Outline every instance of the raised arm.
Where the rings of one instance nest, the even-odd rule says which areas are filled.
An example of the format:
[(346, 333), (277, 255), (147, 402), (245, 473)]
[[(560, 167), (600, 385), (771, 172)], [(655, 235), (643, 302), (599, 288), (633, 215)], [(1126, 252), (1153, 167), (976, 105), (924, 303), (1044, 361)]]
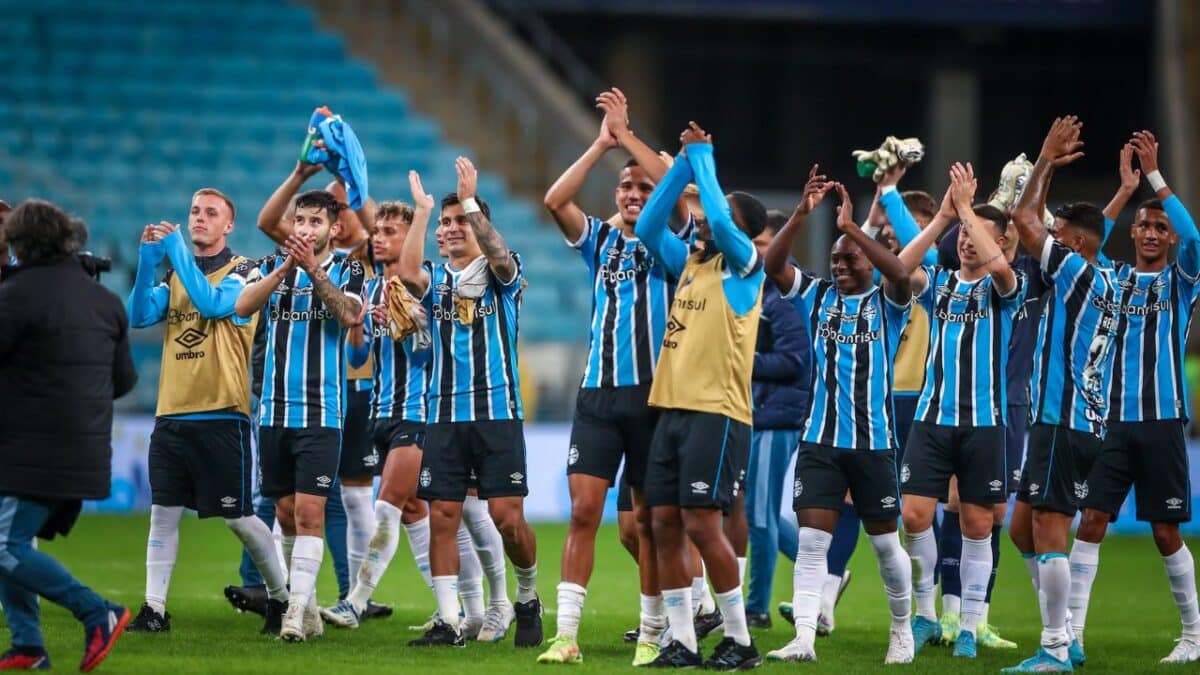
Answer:
[(433, 208), (433, 197), (425, 192), (418, 173), (414, 171), (409, 171), (409, 180), (414, 202), (414, 213), (412, 222), (403, 244), (399, 261), (399, 278), (412, 295), (419, 299), (424, 297), (430, 283), (430, 278), (423, 266), (424, 243), (428, 222)]
[(1082, 125), (1074, 115), (1055, 119), (1046, 137), (1025, 189), (1013, 210), (1011, 215), (1022, 245), (1032, 254), (1040, 256), (1048, 236), (1041, 215), (1047, 199), (1049, 183), (1055, 168), (1066, 165), (1082, 157), (1083, 142), (1078, 139)]
[(689, 162), (678, 158), (663, 177), (649, 197), (635, 226), (635, 234), (659, 262), (663, 264), (671, 275), (677, 277), (681, 274), (688, 255), (688, 245), (671, 232), (668, 223), (671, 210), (687, 185), (694, 178)]
[(977, 265), (986, 269), (1001, 296), (1008, 296), (1016, 287), (1016, 276), (995, 238), (992, 227), (973, 212), (973, 200), (978, 185), (970, 162), (965, 166), (957, 162), (950, 170), (951, 188), (955, 206), (963, 227), (979, 259)]
[(201, 316), (207, 319), (220, 319), (235, 316), (235, 305), (244, 284), (236, 276), (227, 276), (215, 287), (211, 285), (206, 277), (196, 264), (194, 256), (188, 250), (178, 226), (170, 226), (168, 233), (162, 239), (167, 256), (170, 260), (175, 274), (192, 302)]
[(296, 266), (296, 260), (288, 255), (270, 273), (260, 279), (247, 284), (242, 290), (235, 303), (235, 312), (237, 316), (248, 319), (260, 311), (268, 302), (272, 293), (277, 289), (279, 285)]
[(294, 169), (268, 199), (260, 211), (257, 223), (258, 229), (278, 244), (282, 244), (292, 232), (292, 222), (286, 217), (293, 198), (307, 180), (322, 170), (321, 165), (298, 161)]
[[(880, 182), (877, 203), (883, 207), (900, 247), (905, 248), (920, 235), (923, 230), (910, 211), (898, 189), (898, 182), (907, 170), (903, 164), (898, 164), (886, 173)], [(922, 264), (936, 265), (936, 252), (933, 248), (936, 237), (928, 242), (928, 247), (923, 253)], [(942, 223), (943, 227), (948, 223)]]
[(612, 134), (608, 123), (609, 115), (606, 109), (605, 119), (601, 122), (597, 137), (584, 153), (552, 184), (544, 196), (543, 203), (550, 212), (565, 238), (572, 243), (578, 242), (584, 234), (584, 214), (574, 201), (590, 172), (608, 151), (618, 145)]
[(479, 246), (488, 262), (490, 269), (502, 283), (507, 284), (513, 281), (517, 272), (517, 264), (503, 238), (474, 201), (477, 183), (477, 170), (467, 157), (458, 157), (456, 161), (456, 169), (458, 176), (458, 196)]
[(936, 264), (936, 260), (931, 262), (929, 255), (931, 248), (943, 232), (957, 217), (951, 189), (948, 187), (938, 211), (925, 229), (919, 231), (916, 237), (906, 243), (898, 256), (909, 273), (924, 274), (920, 269), (921, 265)]
[(1158, 167), (1158, 143), (1152, 132), (1143, 130), (1134, 134), (1129, 145), (1137, 155), (1144, 174), (1161, 203), (1179, 240), (1178, 264), (1183, 271), (1193, 277), (1200, 275), (1200, 234), (1191, 215), (1179, 199), (1167, 185)]
[(1103, 211), (1105, 219), (1105, 240), (1106, 242), (1118, 217), (1136, 191), (1141, 179), (1141, 171), (1133, 168), (1132, 163), (1134, 151), (1132, 144), (1128, 143), (1120, 150), (1118, 169), (1119, 169), (1120, 183), (1116, 192)]
[(853, 220), (851, 199), (842, 183), (834, 183), (842, 202), (838, 208), (837, 227), (861, 248), (864, 254), (879, 271), (884, 278), (884, 291), (893, 302), (900, 305), (907, 305), (911, 300), (911, 284), (909, 274), (900, 259), (885, 246), (866, 234)]
[(164, 247), (154, 226), (147, 225), (144, 230), (139, 249), (138, 262), (135, 280), (126, 304), (126, 311), (133, 328), (143, 328), (159, 322), (166, 318), (169, 301), (169, 290), (166, 285), (155, 283), (155, 270), (166, 254)]
[(689, 127), (681, 136), (681, 141), (684, 145), (688, 162), (691, 166), (711, 233), (713, 245), (724, 255), (730, 269), (742, 277), (749, 275), (757, 263), (757, 253), (748, 235), (735, 225), (729, 204), (717, 179), (711, 137), (694, 122), (690, 122)]
[(764, 255), (764, 271), (782, 293), (787, 293), (791, 291), (795, 283), (796, 268), (787, 261), (791, 254), (796, 233), (801, 229), (812, 211), (832, 186), (824, 174), (819, 174), (819, 165), (814, 164), (809, 173), (801, 199), (788, 220), (770, 243)]
[(664, 177), (670, 165), (662, 157), (636, 136), (629, 127), (628, 108), (627, 99), (621, 90), (615, 87), (610, 91), (601, 93), (597, 98), (597, 106), (606, 112), (604, 122), (611, 136), (638, 162), (649, 178), (657, 183)]

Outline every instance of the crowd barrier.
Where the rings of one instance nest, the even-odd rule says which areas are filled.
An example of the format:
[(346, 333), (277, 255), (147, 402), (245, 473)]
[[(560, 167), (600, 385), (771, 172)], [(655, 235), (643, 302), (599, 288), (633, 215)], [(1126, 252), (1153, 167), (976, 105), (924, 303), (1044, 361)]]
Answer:
[[(526, 424), (527, 471), (530, 494), (526, 501), (526, 515), (533, 522), (566, 522), (570, 514), (570, 501), (565, 473), (570, 431), (569, 423)], [(114, 513), (148, 511), (150, 503), (147, 463), (147, 448), (154, 421), (150, 415), (118, 415), (114, 421), (112, 494), (107, 500), (85, 503), (85, 511)], [(1120, 533), (1149, 534), (1149, 525), (1135, 521), (1134, 500), (1132, 494), (1109, 530)], [(1200, 485), (1200, 442), (1190, 441), (1188, 446), (1191, 474), (1190, 486)], [(616, 490), (610, 490), (605, 510), (605, 520), (614, 520), (616, 512)], [(1196, 520), (1184, 526), (1185, 534), (1200, 534), (1200, 522)], [(1194, 492), (1190, 495), (1193, 513), (1200, 513), (1200, 493)], [(789, 470), (783, 495), (791, 495), (791, 474)], [(790, 502), (781, 506), (784, 512), (790, 510)]]

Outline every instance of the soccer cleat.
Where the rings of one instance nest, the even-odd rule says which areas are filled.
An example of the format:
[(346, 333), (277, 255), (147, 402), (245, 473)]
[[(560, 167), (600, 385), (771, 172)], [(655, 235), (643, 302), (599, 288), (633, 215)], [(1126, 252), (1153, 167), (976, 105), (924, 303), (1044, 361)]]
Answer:
[(468, 641), (477, 640), (483, 626), (484, 616), (471, 616), (461, 618), (459, 628), (460, 632), (463, 636), (464, 640)]
[(359, 614), (352, 604), (346, 600), (340, 600), (336, 606), (321, 609), (320, 613), (323, 620), (337, 627), (346, 628), (358, 628), (360, 621)]
[(309, 603), (304, 612), (302, 623), (306, 638), (321, 637), (324, 632), (324, 623), (321, 617), (320, 609), (315, 600)]
[(107, 657), (116, 641), (120, 636), (132, 618), (131, 612), (126, 608), (110, 603), (108, 608), (99, 622), (85, 626), (85, 652), (79, 667), (82, 672), (89, 672), (95, 668)]
[(906, 623), (899, 625), (893, 624), (889, 634), (889, 644), (887, 653), (885, 657), (885, 665), (911, 663), (915, 656), (915, 648), (910, 625)]
[(1186, 636), (1177, 640), (1176, 646), (1169, 655), (1159, 661), (1163, 664), (1181, 664), (1194, 662), (1200, 660), (1200, 638)]
[(712, 655), (704, 664), (704, 668), (708, 670), (730, 671), (735, 670), (747, 670), (755, 668), (761, 665), (762, 659), (752, 641), (750, 645), (741, 645), (730, 637), (724, 637), (716, 647)]
[(1014, 642), (1000, 637), (995, 627), (990, 624), (980, 624), (977, 629), (977, 644), (982, 647), (990, 649), (1016, 649), (1018, 645)]
[(160, 614), (151, 607), (148, 603), (144, 603), (141, 608), (136, 618), (132, 620), (126, 629), (132, 632), (147, 632), (151, 633), (162, 632), (169, 632), (171, 628), (170, 623), (170, 615), (168, 611)]
[(438, 620), (422, 637), (409, 641), (407, 646), (420, 647), (447, 646), (465, 648), (465, 642), (461, 634), (458, 630), (442, 621)]
[(915, 616), (912, 620), (911, 626), (914, 643), (914, 654), (918, 654), (925, 644), (937, 644), (941, 639), (941, 625), (936, 621), (919, 616)]
[(777, 610), (781, 617), (788, 623), (794, 625), (794, 610), (792, 602), (780, 602), (777, 608)]
[(279, 639), (285, 642), (302, 642), (306, 639), (306, 635), (304, 621), (306, 607), (300, 603), (290, 602), (281, 622), (281, 628), (278, 635)]
[(408, 626), (408, 630), (415, 632), (425, 633), (426, 632), (433, 627), (434, 623), (439, 619), (439, 614), (437, 610), (435, 610), (424, 624), (418, 625), (412, 625)]
[(0, 656), (0, 671), (11, 670), (50, 670), (51, 664), (48, 653), (42, 647), (14, 647)]
[(802, 640), (798, 636), (779, 649), (767, 652), (766, 659), (771, 661), (802, 662), (816, 661), (817, 659), (813, 645), (810, 641)]
[(628, 642), (638, 642), (640, 635), (640, 627), (639, 627), (623, 632), (623, 641)]
[(581, 663), (583, 659), (581, 652), (575, 639), (566, 637), (555, 637), (546, 651), (537, 657), (537, 662), (547, 664), (574, 664)]
[(514, 641), (515, 647), (535, 647), (541, 645), (544, 638), (542, 620), (543, 609), (539, 599), (535, 597), (534, 599), (524, 603), (515, 604), (514, 609), (516, 620), (516, 631)]
[(1033, 656), (1023, 661), (1018, 665), (1002, 669), (1001, 672), (1006, 673), (1039, 672), (1073, 672), (1071, 660), (1061, 661), (1050, 654), (1043, 648), (1039, 648), (1038, 652)]
[(968, 658), (972, 659), (976, 658), (976, 636), (967, 630), (961, 630), (955, 640), (953, 653), (953, 657)]
[(699, 652), (692, 652), (677, 640), (672, 640), (666, 647), (662, 648), (658, 656), (647, 666), (653, 668), (693, 668), (703, 666), (703, 661)]
[(480, 642), (498, 642), (505, 639), (509, 629), (515, 618), (515, 613), (513, 605), (506, 601), (503, 605), (490, 604), (485, 613), (483, 625), (476, 639)]
[(766, 613), (747, 613), (746, 615), (747, 627), (754, 629), (771, 629), (772, 623), (770, 615)]
[(723, 618), (718, 610), (706, 614), (699, 614), (695, 617), (694, 624), (694, 630), (698, 641), (704, 639), (715, 630), (723, 624)]
[(1077, 638), (1073, 639), (1068, 647), (1068, 654), (1070, 663), (1074, 666), (1080, 666), (1085, 665), (1086, 657), (1082, 642)]
[(960, 632), (960, 616), (958, 613), (946, 612), (940, 618), (940, 630), (941, 640), (937, 643), (942, 644), (952, 645)]
[(238, 612), (251, 612), (261, 615), (265, 615), (268, 596), (265, 587), (227, 586), (224, 590), (225, 597)]
[(822, 612), (818, 614), (815, 631), (817, 636), (824, 637), (830, 635), (833, 631), (835, 627), (835, 622), (833, 617)]
[(632, 666), (639, 667), (651, 665), (658, 657), (661, 652), (662, 648), (657, 642), (651, 641), (638, 641), (635, 650), (635, 654), (632, 662)]
[(288, 604), (286, 601), (268, 599), (264, 625), (260, 633), (266, 635), (278, 636), (281, 633), (283, 617), (287, 610)]
[(374, 602), (373, 600), (368, 600), (366, 607), (361, 615), (360, 620), (366, 620), (387, 618), (392, 616), (394, 612), (393, 606)]

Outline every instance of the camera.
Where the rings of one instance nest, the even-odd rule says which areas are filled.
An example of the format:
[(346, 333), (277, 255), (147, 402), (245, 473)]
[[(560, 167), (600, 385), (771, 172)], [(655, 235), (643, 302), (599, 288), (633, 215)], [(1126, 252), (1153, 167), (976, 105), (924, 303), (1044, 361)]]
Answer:
[(76, 255), (84, 270), (97, 281), (100, 281), (102, 273), (112, 272), (112, 258), (97, 256), (90, 252), (83, 252)]

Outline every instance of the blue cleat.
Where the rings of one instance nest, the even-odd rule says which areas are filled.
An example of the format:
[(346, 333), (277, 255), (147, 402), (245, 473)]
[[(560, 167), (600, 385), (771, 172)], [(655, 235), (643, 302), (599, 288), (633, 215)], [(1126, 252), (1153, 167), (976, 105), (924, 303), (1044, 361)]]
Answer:
[(976, 636), (967, 630), (961, 630), (954, 644), (953, 656), (972, 659), (976, 658)]
[(917, 616), (912, 619), (912, 630), (915, 648), (914, 654), (919, 653), (925, 644), (931, 643), (936, 644), (941, 640), (941, 624), (937, 621), (932, 621), (921, 616)]
[(1003, 673), (1050, 672), (1073, 672), (1071, 660), (1061, 661), (1048, 653), (1044, 648), (1040, 648), (1034, 656), (1027, 659), (1016, 666), (1001, 669)]
[(1080, 666), (1084, 665), (1086, 658), (1082, 643), (1076, 637), (1070, 644), (1068, 650), (1069, 660), (1073, 666)]

